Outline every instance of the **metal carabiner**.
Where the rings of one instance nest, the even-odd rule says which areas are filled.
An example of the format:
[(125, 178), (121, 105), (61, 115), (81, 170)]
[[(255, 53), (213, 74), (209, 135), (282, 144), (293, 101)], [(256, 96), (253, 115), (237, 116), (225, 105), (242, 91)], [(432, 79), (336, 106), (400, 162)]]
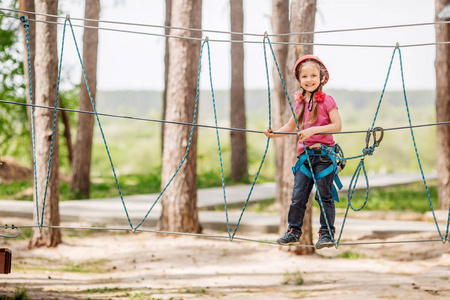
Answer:
[[(384, 136), (384, 129), (381, 127), (376, 127), (373, 129), (374, 145), (376, 147), (378, 147), (380, 144)], [(377, 140), (376, 136), (376, 132), (380, 132), (380, 136)]]

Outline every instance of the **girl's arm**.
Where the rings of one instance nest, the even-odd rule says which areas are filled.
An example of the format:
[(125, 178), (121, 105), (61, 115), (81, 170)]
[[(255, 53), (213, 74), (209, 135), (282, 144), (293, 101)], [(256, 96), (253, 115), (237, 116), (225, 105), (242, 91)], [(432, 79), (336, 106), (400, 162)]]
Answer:
[(337, 132), (341, 131), (342, 128), (341, 119), (337, 108), (334, 108), (334, 109), (330, 111), (329, 116), (330, 116), (331, 124), (326, 125), (322, 126), (311, 127), (306, 129), (299, 132), (298, 133), (299, 139), (300, 137), (300, 143), (304, 141), (308, 138), (315, 134), (327, 132)]
[[(293, 132), (296, 128), (296, 122), (293, 116), (291, 116), (288, 122), (276, 131), (277, 133), (279, 132), (284, 133), (282, 132), (288, 133)], [(263, 131), (263, 132), (268, 138), (281, 137), (287, 135), (285, 134), (274, 134), (272, 129), (269, 128)]]

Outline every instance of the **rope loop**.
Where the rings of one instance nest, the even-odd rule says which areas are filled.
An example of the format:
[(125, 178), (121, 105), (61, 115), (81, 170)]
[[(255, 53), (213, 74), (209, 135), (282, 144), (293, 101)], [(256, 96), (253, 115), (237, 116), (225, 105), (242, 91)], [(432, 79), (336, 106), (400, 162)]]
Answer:
[(20, 22), (21, 20), (24, 24), (23, 23), (24, 28), (29, 28), (30, 24), (29, 26), (28, 20), (28, 16), (24, 15), (21, 15), (20, 18)]

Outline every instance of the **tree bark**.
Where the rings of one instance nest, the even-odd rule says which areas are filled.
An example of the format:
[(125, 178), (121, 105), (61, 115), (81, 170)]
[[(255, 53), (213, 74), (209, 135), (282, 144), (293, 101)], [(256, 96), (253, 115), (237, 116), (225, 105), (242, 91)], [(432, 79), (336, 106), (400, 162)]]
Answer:
[[(200, 41), (175, 38), (170, 38), (169, 43), (169, 70), (167, 90), (167, 102), (166, 113), (167, 119), (182, 122), (192, 122), (194, 113), (197, 78), (198, 61), (192, 58), (199, 57)], [(197, 129), (194, 128), (191, 147), (184, 164), (162, 197), (162, 212), (159, 224), (160, 229), (168, 231), (200, 232), (201, 228), (198, 219), (197, 196), (197, 174), (196, 170), (197, 142)], [(172, 177), (185, 154), (189, 139), (191, 127), (170, 124), (166, 124), (164, 134), (164, 145), (162, 175), (162, 186), (166, 185)], [(175, 27), (190, 28), (201, 28), (201, 16), (202, 0), (172, 0), (172, 8), (171, 25)], [(201, 33), (192, 31), (172, 28), (171, 35), (201, 38)]]
[[(35, 73), (40, 75), (36, 77), (36, 104), (44, 106), (55, 106), (55, 100), (58, 68), (57, 45), (57, 29), (55, 25), (41, 22), (36, 22), (36, 42)], [(50, 152), (54, 111), (42, 108), (36, 108), (35, 113), (36, 161), (37, 183), (39, 204), (40, 212), (42, 209), (45, 184), (47, 176), (47, 170)], [(53, 143), (52, 161), (49, 176), (48, 186), (45, 205), (45, 212), (43, 220), (43, 225), (49, 225), (56, 226), (60, 224), (59, 205), (59, 175), (58, 171), (59, 165), (58, 128), (58, 122), (55, 123), (56, 128)], [(61, 241), (61, 237), (60, 230), (56, 228), (44, 228), (42, 230), (34, 229), (30, 243), (30, 247), (39, 246), (56, 247)], [(36, 13), (56, 15), (58, 6), (58, 0), (35, 0)], [(56, 18), (37, 15), (36, 19), (45, 21), (56, 22)], [(37, 218), (36, 212), (33, 209), (35, 222)]]
[[(94, 121), (95, 123), (94, 115), (82, 113), (78, 115), (77, 134), (76, 141), (74, 147), (72, 170), (72, 181), (71, 190), (79, 196), (89, 198), (90, 192), (90, 174), (92, 147), (93, 131)], [(97, 71), (98, 39), (98, 30), (91, 28), (85, 28), (83, 39), (83, 62), (92, 97), (95, 105), (96, 99)], [(85, 82), (84, 76), (82, 74), (80, 88), (79, 109), (86, 111), (93, 111), (93, 107), (91, 101)], [(85, 19), (99, 19), (100, 7), (100, 0), (86, 0), (85, 5)], [(99, 22), (93, 21), (85, 21), (85, 26), (97, 26)]]
[[(245, 96), (244, 79), (244, 47), (243, 43), (231, 43), (231, 62), (232, 76), (231, 80), (230, 119), (231, 128), (246, 128)], [(230, 131), (231, 151), (231, 179), (234, 181), (239, 181), (248, 176), (248, 168), (247, 147), (246, 136), (245, 132), (235, 131)], [(243, 0), (230, 0), (230, 10), (231, 32), (243, 32), (244, 21), (243, 4)], [(231, 40), (243, 40), (243, 36), (238, 34), (231, 34)]]
[[(162, 103), (162, 114), (163, 120), (166, 120), (166, 112), (167, 90), (168, 83), (169, 63), (169, 39), (167, 36), (165, 39), (165, 49), (164, 64), (165, 68), (164, 79), (164, 87)], [(172, 0), (166, 0), (166, 7), (165, 26), (171, 26), (171, 10)], [(161, 153), (165, 152), (164, 151), (164, 134), (165, 124), (161, 122)], [(169, 35), (171, 29), (167, 27), (165, 29), (165, 35)]]
[[(272, 99), (273, 109), (273, 127), (275, 130), (279, 128), (283, 125), (284, 118), (283, 115), (286, 108), (287, 99), (285, 93), (276, 65), (273, 65), (273, 76), (274, 80), (273, 85)], [(289, 33), (289, 0), (273, 0), (272, 24), (273, 34)], [(283, 175), (284, 147), (284, 143), (283, 139), (274, 139), (276, 155), (276, 178), (277, 192), (276, 197), (277, 201), (281, 202), (282, 196)], [(280, 44), (274, 44), (273, 47), (274, 51), (281, 74), (284, 81), (289, 74), (289, 68), (286, 72), (286, 62), (288, 50), (288, 45)], [(289, 42), (289, 36), (274, 36), (272, 40), (274, 42)], [(280, 233), (286, 228), (280, 226)]]
[[(436, 73), (436, 110), (437, 122), (444, 122), (450, 120), (450, 86), (449, 82), (450, 74), (450, 45), (446, 44), (436, 45), (436, 59), (435, 63)], [(442, 210), (448, 210), (450, 203), (450, 126), (444, 125), (442, 126), (437, 126), (437, 151), (438, 173), (438, 208)], [(450, 40), (450, 29), (448, 24), (435, 24), (436, 36), (436, 42), (445, 42)], [(444, 7), (450, 3), (450, 0), (436, 0), (435, 5), (436, 17), (436, 21), (441, 21), (437, 17)]]
[[(287, 217), (292, 194), (293, 182), (292, 167), (295, 163), (297, 159), (297, 136), (288, 136), (283, 138), (284, 142), (284, 161), (283, 172), (282, 197), (281, 228), (287, 229)], [(316, 0), (292, 0), (291, 5), (290, 32), (307, 32), (314, 31), (316, 7)], [(286, 64), (286, 83), (290, 99), (294, 99), (294, 93), (298, 90), (299, 86), (293, 74), (293, 68), (296, 61), (300, 56), (313, 53), (313, 47), (308, 45), (289, 46)], [(302, 229), (303, 233), (299, 243), (306, 245), (312, 245), (312, 224), (311, 220), (312, 214), (312, 197), (310, 197), (305, 215)], [(295, 43), (311, 43), (315, 40), (313, 35), (291, 35), (289, 41)], [(306, 255), (314, 252), (314, 248), (299, 247), (295, 247), (294, 252), (300, 255)], [(289, 105), (285, 106), (283, 122), (285, 124), (292, 115)]]
[[(29, 35), (28, 38), (29, 42), (30, 58), (30, 62), (31, 70), (28, 69), (28, 56), (26, 35), (26, 31), (23, 25), (19, 27), (23, 37), (24, 52), (24, 72), (26, 84), (26, 93), (27, 103), (31, 103), (30, 94), (29, 77), (31, 74), (31, 86), (33, 90), (35, 87), (35, 74), (34, 70), (35, 52), (35, 28), (34, 24), (28, 28)], [(20, 0), (19, 7), (20, 10), (25, 11), (34, 12), (35, 10), (34, 0)], [(33, 151), (31, 148), (30, 155), (31, 153), (31, 164), (33, 165), (34, 162)], [(31, 108), (27, 109), (28, 118), (31, 119)], [(35, 19), (34, 15), (30, 15), (28, 19)], [(29, 144), (32, 149), (32, 143)], [(30, 131), (31, 133), (31, 126), (29, 126)]]
[[(63, 133), (66, 143), (66, 145), (68, 153), (68, 157), (70, 165), (72, 166), (73, 162), (73, 148), (71, 135), (71, 131), (70, 120), (67, 111), (63, 110), (61, 112), (60, 110), (62, 122), (64, 124), (64, 128)], [(62, 99), (59, 99), (61, 108), (65, 108)]]

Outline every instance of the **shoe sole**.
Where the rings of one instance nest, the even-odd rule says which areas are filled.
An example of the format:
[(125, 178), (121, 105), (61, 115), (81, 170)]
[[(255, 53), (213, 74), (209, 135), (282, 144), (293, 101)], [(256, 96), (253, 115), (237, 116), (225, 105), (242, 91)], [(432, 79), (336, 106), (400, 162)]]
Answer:
[(326, 243), (324, 243), (317, 245), (316, 243), (315, 247), (316, 249), (329, 248), (333, 247), (334, 245), (334, 243), (330, 242)]
[(277, 244), (282, 245), (287, 245), (285, 246), (290, 245), (296, 245), (300, 244), (297, 240), (297, 242), (281, 243), (277, 241)]

